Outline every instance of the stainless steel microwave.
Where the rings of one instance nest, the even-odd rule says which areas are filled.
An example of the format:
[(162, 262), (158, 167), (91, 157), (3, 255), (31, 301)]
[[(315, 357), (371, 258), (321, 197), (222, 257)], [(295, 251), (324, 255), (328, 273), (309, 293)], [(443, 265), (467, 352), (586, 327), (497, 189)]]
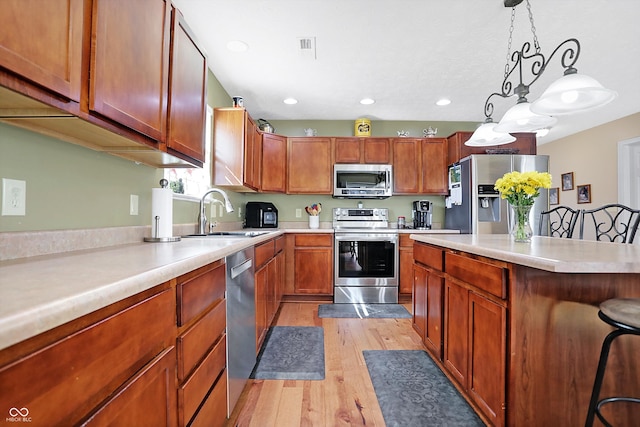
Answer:
[(392, 166), (387, 164), (334, 164), (334, 188), (333, 197), (338, 198), (386, 198), (392, 196), (393, 189), (392, 172)]

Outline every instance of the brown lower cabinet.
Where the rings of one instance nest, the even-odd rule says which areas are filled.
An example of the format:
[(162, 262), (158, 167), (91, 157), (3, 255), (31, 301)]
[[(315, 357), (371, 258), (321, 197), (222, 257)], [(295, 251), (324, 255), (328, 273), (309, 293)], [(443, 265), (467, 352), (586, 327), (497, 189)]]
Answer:
[(255, 295), (256, 317), (256, 351), (259, 352), (266, 336), (266, 334), (276, 314), (281, 301), (283, 293), (284, 271), (284, 237), (280, 236), (274, 239), (256, 246), (255, 251)]
[(222, 259), (136, 295), (79, 318), (52, 330), (0, 351), (0, 402), (29, 410), (30, 426), (77, 425), (222, 426), (227, 418), (225, 265)]
[(146, 425), (177, 426), (176, 398), (175, 327), (175, 290), (165, 284), (151, 291), (115, 304), (0, 352), (0, 401), (8, 405), (28, 409), (32, 426), (70, 425)]
[(507, 318), (507, 283), (508, 271), (507, 264), (492, 260), (468, 257), (440, 248), (416, 242), (414, 246), (413, 327), (420, 335), (427, 349), (459, 387), (483, 418), (492, 425), (504, 425), (506, 420)]
[(286, 272), (285, 294), (289, 296), (304, 296), (309, 297), (318, 296), (325, 297), (333, 295), (333, 273), (334, 269), (333, 248), (333, 233), (291, 233), (286, 235), (286, 258), (294, 261), (287, 263)]

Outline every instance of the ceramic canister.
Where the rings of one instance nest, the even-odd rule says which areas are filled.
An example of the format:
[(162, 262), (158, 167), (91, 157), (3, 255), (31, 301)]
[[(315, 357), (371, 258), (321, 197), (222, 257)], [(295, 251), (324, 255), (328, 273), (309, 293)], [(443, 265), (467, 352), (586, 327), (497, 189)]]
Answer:
[(368, 119), (364, 118), (360, 118), (355, 121), (355, 136), (357, 136), (366, 137), (371, 136), (371, 121)]

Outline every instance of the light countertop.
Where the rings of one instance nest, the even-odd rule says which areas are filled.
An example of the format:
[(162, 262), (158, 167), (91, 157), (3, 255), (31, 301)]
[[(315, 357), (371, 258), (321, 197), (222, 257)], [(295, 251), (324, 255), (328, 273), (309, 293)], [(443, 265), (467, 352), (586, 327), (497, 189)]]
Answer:
[(590, 241), (586, 240), (555, 238), (534, 236), (531, 243), (516, 243), (507, 235), (460, 234), (456, 235), (432, 234), (411, 234), (412, 238), (417, 241), (483, 256), (512, 263), (557, 273), (640, 273), (640, 246), (628, 244)]
[[(251, 238), (182, 238), (180, 242), (166, 243), (137, 243), (39, 256), (0, 261), (0, 350), (150, 288), (250, 246), (255, 245), (287, 232), (300, 233), (335, 233), (332, 228), (288, 228), (284, 229), (262, 229), (271, 233)], [(450, 230), (416, 230), (404, 229), (397, 232), (422, 234), (426, 233), (453, 232)]]

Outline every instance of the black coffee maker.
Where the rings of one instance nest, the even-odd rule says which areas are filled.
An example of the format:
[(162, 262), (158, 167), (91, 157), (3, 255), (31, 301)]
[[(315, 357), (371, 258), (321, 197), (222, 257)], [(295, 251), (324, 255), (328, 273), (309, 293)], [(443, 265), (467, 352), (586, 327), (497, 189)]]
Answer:
[(414, 201), (412, 205), (412, 213), (414, 229), (431, 229), (432, 225), (432, 203), (427, 200), (420, 200), (418, 201)]

